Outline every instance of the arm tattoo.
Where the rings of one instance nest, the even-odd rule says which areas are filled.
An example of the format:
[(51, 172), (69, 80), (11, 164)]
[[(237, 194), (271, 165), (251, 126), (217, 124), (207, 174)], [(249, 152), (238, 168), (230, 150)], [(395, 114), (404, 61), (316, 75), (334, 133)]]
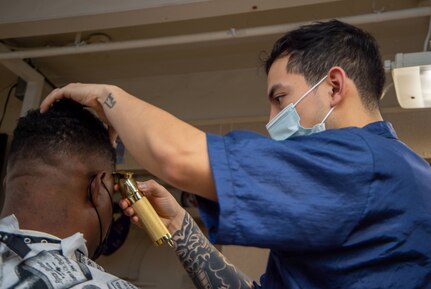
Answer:
[(112, 93), (109, 93), (106, 98), (104, 102), (105, 105), (109, 108), (113, 108), (115, 106), (116, 102), (115, 98), (113, 97)]
[(241, 272), (226, 260), (226, 258), (208, 241), (190, 215), (186, 212), (181, 229), (173, 234), (173, 239), (175, 242), (175, 251), (186, 270), (197, 288), (202, 289), (249, 289), (254, 288), (252, 280)]

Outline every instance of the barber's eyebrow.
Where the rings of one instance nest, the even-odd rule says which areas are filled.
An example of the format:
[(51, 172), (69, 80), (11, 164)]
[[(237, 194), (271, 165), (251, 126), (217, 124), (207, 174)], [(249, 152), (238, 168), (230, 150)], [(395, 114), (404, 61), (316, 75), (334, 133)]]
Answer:
[(268, 96), (269, 100), (273, 100), (271, 99), (275, 96), (274, 95), (277, 91), (278, 90), (282, 88), (283, 88), (287, 90), (291, 89), (289, 85), (286, 85), (279, 83), (276, 84), (274, 84), (271, 88), (268, 94)]

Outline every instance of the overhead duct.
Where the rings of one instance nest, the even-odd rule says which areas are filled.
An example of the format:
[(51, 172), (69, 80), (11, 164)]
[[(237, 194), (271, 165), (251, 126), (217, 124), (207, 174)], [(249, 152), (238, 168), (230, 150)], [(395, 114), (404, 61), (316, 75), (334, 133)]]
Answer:
[[(53, 48), (46, 48), (21, 51), (15, 51), (0, 53), (0, 60), (34, 58), (48, 57), (66, 55), (72, 55), (97, 52), (121, 50), (173, 45), (232, 39), (233, 38), (247, 38), (285, 33), (303, 24), (310, 23), (308, 22), (300, 22), (251, 28), (239, 29), (231, 29), (223, 31), (183, 35), (135, 40), (94, 44)], [(341, 21), (355, 25), (374, 23), (428, 16), (431, 15), (431, 7), (416, 8), (392, 11), (387, 11), (361, 15), (337, 18)], [(325, 21), (325, 19), (320, 20)]]

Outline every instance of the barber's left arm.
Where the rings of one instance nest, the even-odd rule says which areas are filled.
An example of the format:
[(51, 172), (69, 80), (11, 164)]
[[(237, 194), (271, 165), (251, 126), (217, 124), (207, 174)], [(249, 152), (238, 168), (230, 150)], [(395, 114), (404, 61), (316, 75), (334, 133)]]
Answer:
[[(179, 259), (182, 264), (197, 288), (239, 288), (248, 289), (255, 288), (253, 281), (247, 276), (240, 271), (232, 264), (210, 243), (191, 216), (182, 208), (170, 193), (162, 186), (153, 180), (141, 183), (138, 182), (138, 189), (143, 192), (152, 204), (154, 208), (171, 233), (175, 251)], [(126, 215), (130, 216), (135, 223), (138, 223), (138, 218), (134, 215), (134, 211), (126, 200), (120, 200), (120, 206), (124, 211)]]

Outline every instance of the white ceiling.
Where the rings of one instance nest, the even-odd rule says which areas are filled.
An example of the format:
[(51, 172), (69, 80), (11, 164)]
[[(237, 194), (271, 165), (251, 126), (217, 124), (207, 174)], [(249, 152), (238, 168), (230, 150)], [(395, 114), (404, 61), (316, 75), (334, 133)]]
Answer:
[[(267, 28), (291, 29), (299, 24), (322, 19), (340, 18), (355, 22), (366, 14), (370, 20), (354, 23), (372, 33), (378, 39), (384, 59), (393, 59), (396, 52), (422, 52), (431, 12), (429, 0), (244, 0), (208, 0), (122, 1), (120, 6), (116, 0), (93, 1), (75, 0), (71, 1), (45, 0), (33, 1), (16, 0), (12, 1), (0, 1), (0, 40), (11, 50), (30, 55), (35, 50), (58, 49), (60, 56), (31, 56), (31, 63), (57, 86), (72, 82), (97, 82), (117, 84), (136, 95), (164, 108), (186, 120), (197, 120), (257, 117), (265, 117), (268, 110), (265, 97), (265, 74), (259, 67), (259, 61), (262, 51), (270, 51), (273, 42), (283, 33)], [(141, 48), (82, 53), (78, 49), (105, 44), (141, 42)], [(405, 19), (386, 21), (379, 20), (381, 16), (420, 7), (425, 9), (427, 15), (413, 15)], [(5, 89), (16, 80), (16, 75), (0, 65), (0, 90)], [(393, 90), (389, 89), (382, 103), (383, 108), (389, 110), (399, 109)], [(170, 45), (156, 44), (161, 41), (178, 41)], [(261, 26), (267, 33), (248, 35), (246, 34), (258, 32)], [(15, 57), (2, 52), (0, 57)], [(65, 48), (74, 48), (75, 52), (66, 52)], [(205, 38), (215, 36), (223, 39)], [(392, 80), (388, 73), (388, 84)]]
[(25, 0), (16, 0), (12, 1), (0, 1), (0, 10), (4, 12), (0, 16), (0, 36), (5, 37), (20, 37), (44, 35), (91, 30), (123, 27), (176, 22), (184, 20), (199, 19), (221, 16), (242, 14), (272, 10), (291, 7), (306, 6), (311, 4), (332, 2), (340, 0), (215, 0), (125, 0), (121, 1), (113, 0), (98, 0), (94, 1), (76, 0), (64, 0), (60, 1), (50, 0), (29, 1)]

